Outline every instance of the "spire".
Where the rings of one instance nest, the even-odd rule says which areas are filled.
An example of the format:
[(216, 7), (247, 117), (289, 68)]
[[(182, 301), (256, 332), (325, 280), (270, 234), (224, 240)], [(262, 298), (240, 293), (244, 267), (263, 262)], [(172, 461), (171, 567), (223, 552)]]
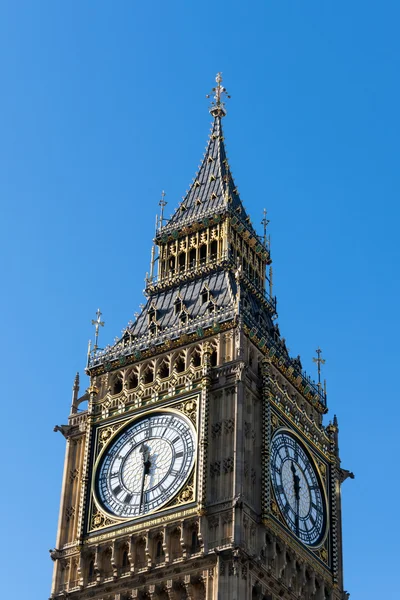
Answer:
[(210, 108), (210, 112), (214, 118), (212, 125), (208, 144), (202, 162), (189, 190), (186, 194), (178, 208), (164, 227), (161, 222), (159, 233), (169, 233), (196, 220), (204, 219), (227, 210), (237, 216), (254, 235), (258, 237), (244, 208), (230, 170), (226, 153), (222, 125), (222, 119), (226, 114), (225, 104), (223, 100), (223, 96), (230, 97), (227, 93), (226, 88), (221, 85), (222, 80), (221, 73), (217, 74), (216, 80), (217, 84), (212, 91), (214, 95)]

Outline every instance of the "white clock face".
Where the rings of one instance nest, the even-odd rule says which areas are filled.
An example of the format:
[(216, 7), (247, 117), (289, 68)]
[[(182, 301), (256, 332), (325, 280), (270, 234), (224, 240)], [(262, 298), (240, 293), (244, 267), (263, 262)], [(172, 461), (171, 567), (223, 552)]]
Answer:
[(96, 493), (103, 507), (109, 512), (119, 517), (132, 518), (158, 509), (170, 500), (179, 490), (187, 480), (192, 470), (195, 459), (195, 433), (190, 421), (180, 414), (165, 411), (155, 413), (135, 421), (114, 439), (103, 455), (97, 470), (96, 483)]
[(286, 431), (278, 431), (273, 437), (271, 444), (271, 473), (272, 483), (278, 505), (287, 524), (299, 539), (309, 546), (316, 546), (321, 542), (326, 528), (326, 512), (324, 496), (319, 479), (314, 466), (303, 446), (296, 438)]

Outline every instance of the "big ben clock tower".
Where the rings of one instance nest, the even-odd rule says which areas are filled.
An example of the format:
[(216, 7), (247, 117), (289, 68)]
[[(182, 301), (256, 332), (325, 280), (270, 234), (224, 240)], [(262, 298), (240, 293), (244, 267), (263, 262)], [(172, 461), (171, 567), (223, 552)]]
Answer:
[[(86, 370), (91, 382), (86, 392), (79, 396), (79, 375), (75, 380), (68, 424), (55, 427), (66, 437), (66, 452), (56, 548), (50, 553), (55, 565), (51, 598), (110, 600), (276, 600), (280, 599), (347, 600), (343, 587), (341, 512), (341, 483), (350, 473), (341, 469), (338, 448), (338, 425), (336, 417), (325, 427), (322, 416), (327, 412), (325, 389), (303, 374), (300, 359), (290, 357), (276, 322), (276, 301), (272, 294), (270, 249), (267, 236), (258, 236), (237, 192), (226, 156), (222, 126), (226, 91), (219, 73), (210, 110), (213, 120), (205, 157), (183, 202), (169, 220), (163, 219), (164, 197), (153, 248), (151, 270), (146, 283), (146, 303), (135, 322), (129, 324), (115, 345), (99, 349), (97, 333), (103, 323), (97, 311), (95, 345), (89, 350)], [(318, 350), (318, 369), (323, 361)]]

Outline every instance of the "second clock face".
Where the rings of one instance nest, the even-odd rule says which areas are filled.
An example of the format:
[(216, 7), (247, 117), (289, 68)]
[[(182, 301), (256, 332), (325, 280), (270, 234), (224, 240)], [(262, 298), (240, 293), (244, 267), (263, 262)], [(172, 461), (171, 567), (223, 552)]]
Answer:
[(156, 510), (169, 501), (179, 490), (187, 480), (193, 468), (195, 457), (195, 433), (191, 424), (183, 415), (166, 411), (154, 413), (136, 421), (115, 438), (103, 455), (97, 470), (96, 483), (96, 492), (101, 503), (108, 512), (120, 517), (135, 517)]
[(280, 430), (274, 434), (271, 445), (271, 475), (273, 487), (278, 504), (287, 524), (300, 540), (310, 546), (317, 546), (323, 537), (326, 525), (326, 511), (323, 491), (314, 465), (307, 452), (297, 438), (285, 431)]

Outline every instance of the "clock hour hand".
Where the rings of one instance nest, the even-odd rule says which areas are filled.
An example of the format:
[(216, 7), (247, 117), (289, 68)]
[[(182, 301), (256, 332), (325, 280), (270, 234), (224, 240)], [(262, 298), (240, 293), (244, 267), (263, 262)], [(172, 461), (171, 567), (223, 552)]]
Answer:
[(149, 475), (150, 471), (151, 464), (150, 457), (150, 447), (143, 443), (142, 444), (139, 451), (142, 453), (143, 466), (141, 483), (140, 500), (139, 513), (141, 510), (142, 506), (144, 503), (144, 487), (145, 479), (146, 475)]

